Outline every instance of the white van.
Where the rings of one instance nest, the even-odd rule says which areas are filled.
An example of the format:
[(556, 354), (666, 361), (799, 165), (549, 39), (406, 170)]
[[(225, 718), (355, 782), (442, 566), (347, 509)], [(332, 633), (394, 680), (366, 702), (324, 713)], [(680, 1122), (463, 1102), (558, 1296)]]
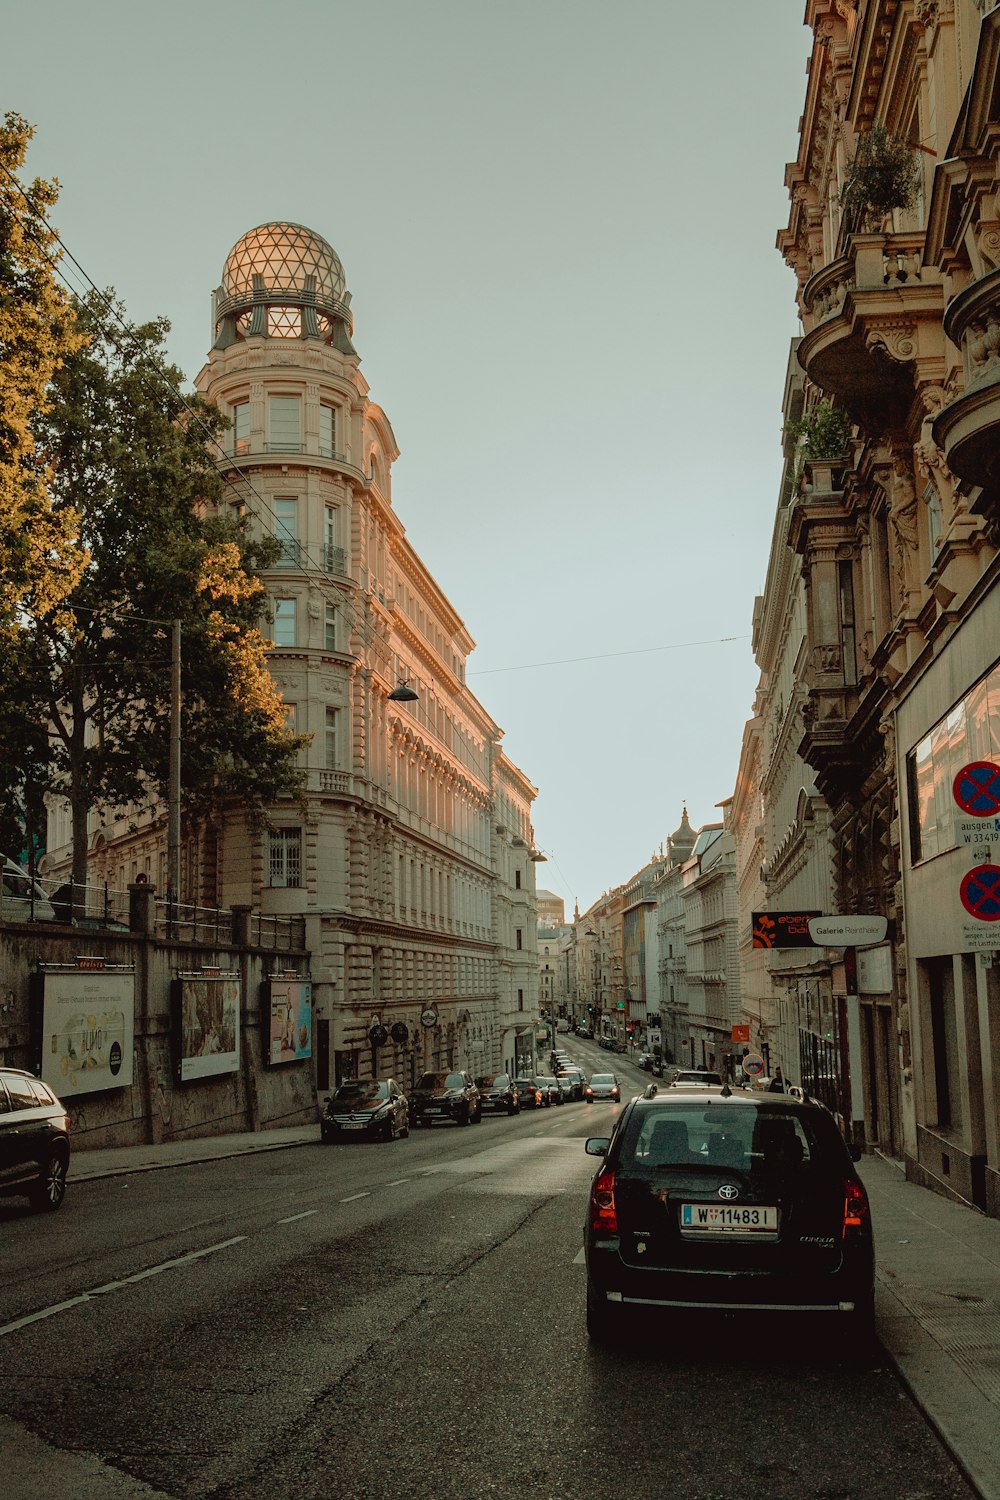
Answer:
[(56, 921), (56, 913), (40, 882), (34, 880), (13, 860), (8, 857), (2, 857), (2, 890), (0, 894), (0, 918), (11, 921)]

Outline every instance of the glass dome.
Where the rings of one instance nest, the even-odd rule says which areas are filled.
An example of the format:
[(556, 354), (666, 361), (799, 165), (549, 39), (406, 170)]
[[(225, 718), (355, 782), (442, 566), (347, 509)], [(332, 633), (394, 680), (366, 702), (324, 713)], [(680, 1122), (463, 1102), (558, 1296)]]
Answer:
[(222, 289), (225, 296), (235, 302), (252, 298), (254, 275), (261, 275), (267, 292), (302, 292), (306, 275), (314, 276), (317, 301), (322, 304), (340, 302), (346, 293), (346, 280), (342, 264), (335, 251), (320, 235), (301, 225), (285, 222), (275, 222), (261, 225), (245, 234), (228, 254), (222, 274)]

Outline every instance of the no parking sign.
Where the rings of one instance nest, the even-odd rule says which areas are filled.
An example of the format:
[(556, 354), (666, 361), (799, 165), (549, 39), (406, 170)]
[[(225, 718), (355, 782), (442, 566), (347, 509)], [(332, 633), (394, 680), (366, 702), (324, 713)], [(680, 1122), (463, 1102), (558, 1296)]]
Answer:
[(750, 1052), (745, 1055), (742, 1060), (742, 1067), (744, 1072), (749, 1076), (755, 1078), (763, 1076), (765, 1064), (762, 1054)]

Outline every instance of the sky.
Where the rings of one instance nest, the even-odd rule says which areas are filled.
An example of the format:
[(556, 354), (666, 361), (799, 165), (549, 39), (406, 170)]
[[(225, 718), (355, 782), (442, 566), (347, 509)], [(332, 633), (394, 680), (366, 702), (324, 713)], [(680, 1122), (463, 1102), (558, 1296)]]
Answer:
[(764, 585), (781, 470), (781, 399), (790, 341), (798, 332), (794, 279), (774, 245), (789, 216), (784, 167), (796, 154), (810, 40), (802, 0), (450, 0), (169, 0), (0, 0), (0, 104), (36, 126), (25, 175), (60, 179), (53, 224), (90, 281), (116, 290), (133, 322), (169, 318), (168, 354), (192, 382), (211, 341), (211, 297), (229, 249), (250, 227), (281, 218), (307, 225), (331, 243), (345, 266), (362, 372), (391, 423), (402, 455), (393, 468), (393, 506), (414, 546), (478, 643), (468, 663), (468, 685), (504, 730), (503, 749), (539, 789), (533, 811), (539, 884), (581, 910), (638, 871), (678, 825), (685, 803), (694, 828), (721, 818), (718, 804), (732, 794), (758, 675), (751, 648), (752, 608)]

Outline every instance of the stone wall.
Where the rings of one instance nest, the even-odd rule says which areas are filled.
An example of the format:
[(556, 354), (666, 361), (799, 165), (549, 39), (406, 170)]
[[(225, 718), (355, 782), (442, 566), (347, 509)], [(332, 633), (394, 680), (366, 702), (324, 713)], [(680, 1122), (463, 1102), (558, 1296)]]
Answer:
[[(310, 1122), (317, 1118), (315, 1075), (311, 1058), (268, 1067), (266, 1057), (269, 1016), (261, 1014), (262, 983), (275, 972), (291, 971), (308, 978), (310, 956), (304, 951), (257, 950), (247, 942), (182, 943), (151, 934), (141, 912), (133, 912), (133, 931), (112, 934), (47, 923), (0, 923), (0, 1063), (38, 1073), (40, 1060), (41, 976), (45, 965), (75, 966), (82, 955), (135, 971), (135, 1012), (132, 1084), (63, 1096), (72, 1120), (74, 1150), (131, 1145)], [(241, 1006), (237, 1071), (181, 1082), (179, 1075), (173, 983), (177, 976), (214, 968), (239, 975)], [(234, 916), (235, 936), (243, 936), (247, 925)]]

